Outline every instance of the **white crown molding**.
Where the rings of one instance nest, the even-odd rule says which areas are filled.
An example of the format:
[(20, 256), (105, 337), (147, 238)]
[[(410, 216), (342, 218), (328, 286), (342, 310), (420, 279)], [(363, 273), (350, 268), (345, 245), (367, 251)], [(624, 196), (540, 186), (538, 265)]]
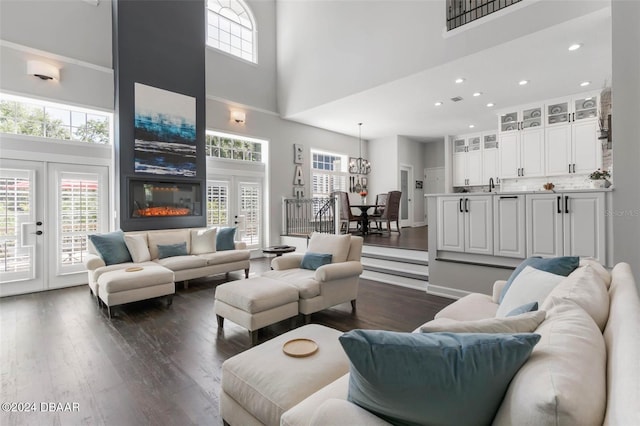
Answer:
[(80, 66), (109, 74), (113, 74), (113, 69), (66, 56), (60, 55), (26, 46), (12, 42), (0, 39), (0, 46), (35, 55), (50, 59), (72, 64)]
[(255, 111), (274, 116), (280, 117), (280, 114), (274, 111), (269, 110), (253, 106), (240, 103), (216, 96), (207, 94), (206, 97), (207, 99), (229, 105), (233, 107), (238, 108)]

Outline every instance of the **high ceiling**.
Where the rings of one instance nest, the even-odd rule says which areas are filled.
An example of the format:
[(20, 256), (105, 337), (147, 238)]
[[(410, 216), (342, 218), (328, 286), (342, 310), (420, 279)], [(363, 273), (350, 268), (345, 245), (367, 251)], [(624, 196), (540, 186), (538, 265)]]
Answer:
[[(363, 138), (370, 139), (395, 135), (402, 135), (425, 141), (441, 139), (441, 136), (497, 129), (497, 113), (505, 108), (594, 90), (598, 91), (611, 83), (611, 23), (610, 10), (608, 8), (499, 45), (433, 68), (288, 116), (289, 119), (346, 134), (357, 135), (357, 122), (363, 121)], [(572, 43), (582, 43), (582, 48), (572, 52), (567, 49)], [(530, 80), (529, 84), (521, 87), (518, 83), (522, 79)], [(463, 101), (454, 103), (449, 98), (461, 96)], [(458, 77), (466, 78), (461, 85), (453, 81)], [(579, 85), (584, 81), (592, 82), (587, 88)], [(443, 106), (434, 106), (435, 101), (443, 101)], [(473, 92), (481, 92), (482, 96), (472, 97)], [(490, 102), (496, 104), (492, 109), (485, 105)]]

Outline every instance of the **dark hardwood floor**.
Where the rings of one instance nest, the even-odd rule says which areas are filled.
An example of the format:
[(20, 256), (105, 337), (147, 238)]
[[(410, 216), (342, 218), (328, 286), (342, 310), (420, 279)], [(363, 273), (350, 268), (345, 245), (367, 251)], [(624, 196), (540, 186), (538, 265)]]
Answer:
[[(382, 224), (383, 230), (382, 234), (373, 233), (365, 236), (364, 239), (364, 244), (367, 245), (384, 246), (424, 251), (428, 251), (428, 227), (424, 226), (412, 228), (401, 228), (401, 233), (393, 231), (390, 233), (386, 231), (386, 224)], [(395, 230), (395, 224), (392, 224), (392, 229)]]
[[(172, 306), (166, 306), (165, 300), (153, 300), (129, 304), (115, 309), (112, 321), (99, 309), (86, 286), (4, 298), (0, 300), (0, 402), (36, 403), (37, 412), (4, 412), (0, 412), (0, 425), (180, 425), (221, 424), (218, 408), (221, 365), (228, 358), (250, 347), (248, 331), (226, 320), (224, 330), (218, 330), (213, 309), (215, 286), (225, 281), (223, 275), (219, 279), (193, 280), (185, 291), (179, 283)], [(452, 300), (426, 294), (421, 291), (361, 280), (356, 314), (352, 314), (349, 303), (312, 315), (312, 322), (333, 327), (344, 331), (356, 328), (410, 331), (427, 320)], [(41, 412), (42, 403), (79, 403), (77, 412)], [(289, 320), (262, 330), (261, 342), (288, 330)], [(270, 259), (252, 260), (252, 274), (267, 270)], [(242, 273), (233, 273), (229, 279), (242, 279)]]

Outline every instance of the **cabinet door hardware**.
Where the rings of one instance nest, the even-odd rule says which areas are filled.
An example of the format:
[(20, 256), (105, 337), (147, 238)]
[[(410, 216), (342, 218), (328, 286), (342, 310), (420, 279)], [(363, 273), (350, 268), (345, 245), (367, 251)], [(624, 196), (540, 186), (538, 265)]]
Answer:
[(521, 176), (525, 176), (524, 172), (524, 168), (521, 168), (521, 174), (522, 172)]
[(569, 213), (569, 196), (565, 196), (565, 213)]
[(557, 213), (560, 214), (562, 213), (561, 206), (561, 196), (558, 196), (557, 199)]
[(516, 199), (519, 197), (517, 196), (500, 196), (500, 199)]
[(460, 198), (459, 201), (459, 212), (462, 213), (463, 213), (463, 209), (462, 205), (463, 201), (463, 198)]
[(575, 122), (575, 113), (576, 112), (572, 113), (572, 120), (570, 121)]
[(568, 173), (571, 173), (571, 164), (569, 164), (568, 167)]
[(468, 203), (469, 199), (467, 198), (465, 198), (465, 212), (467, 213), (469, 212)]
[(573, 168), (572, 166), (573, 171), (572, 169), (573, 173), (576, 173), (575, 168), (575, 163), (573, 163)]

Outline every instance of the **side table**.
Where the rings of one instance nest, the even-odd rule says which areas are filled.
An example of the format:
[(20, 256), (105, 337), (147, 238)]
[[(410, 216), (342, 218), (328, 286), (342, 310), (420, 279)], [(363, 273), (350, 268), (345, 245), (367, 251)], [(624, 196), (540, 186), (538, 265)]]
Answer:
[(278, 257), (281, 256), (286, 253), (290, 253), (295, 251), (296, 247), (284, 245), (280, 245), (282, 246), (275, 246), (267, 247), (262, 250), (264, 254), (275, 254), (277, 258)]

